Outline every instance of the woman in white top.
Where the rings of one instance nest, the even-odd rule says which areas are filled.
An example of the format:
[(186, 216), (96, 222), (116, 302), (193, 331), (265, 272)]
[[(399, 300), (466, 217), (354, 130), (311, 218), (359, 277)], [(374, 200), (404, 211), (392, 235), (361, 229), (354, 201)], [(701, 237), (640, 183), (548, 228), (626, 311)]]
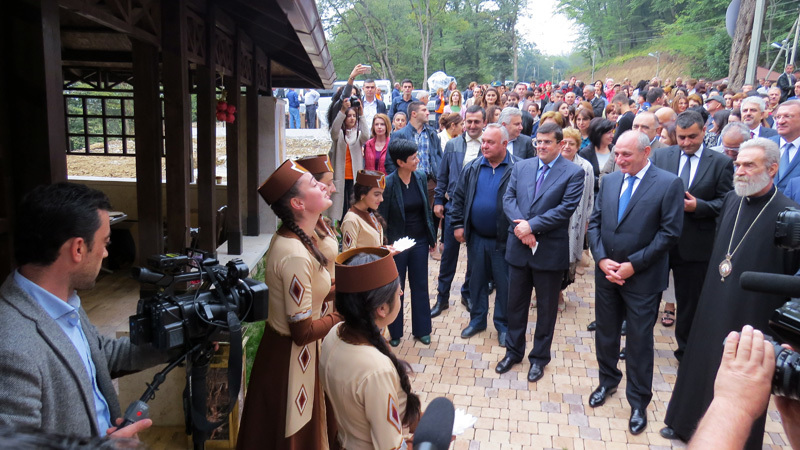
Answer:
[(337, 283), (336, 306), (345, 321), (339, 326), (332, 328), (323, 342), (321, 350), (320, 377), (337, 419), (339, 444), (349, 450), (394, 449), (407, 448), (402, 429), (407, 426), (413, 433), (420, 416), (420, 399), (412, 392), (408, 373), (410, 369), (408, 364), (396, 358), (381, 335), (379, 330), (391, 323), (401, 311), (400, 297), (401, 291), (397, 270), (388, 250), (380, 248), (358, 248), (343, 253), (336, 259)]

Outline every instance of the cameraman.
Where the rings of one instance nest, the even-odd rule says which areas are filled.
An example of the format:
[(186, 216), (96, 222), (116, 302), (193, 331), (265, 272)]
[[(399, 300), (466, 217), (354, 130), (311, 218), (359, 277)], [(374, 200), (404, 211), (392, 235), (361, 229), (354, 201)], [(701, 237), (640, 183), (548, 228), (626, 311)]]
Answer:
[(0, 425), (35, 428), (47, 432), (86, 437), (92, 436), (130, 437), (153, 424), (147, 419), (117, 430), (114, 425), (120, 422), (121, 410), (111, 379), (127, 372), (144, 369), (166, 360), (168, 356), (149, 348), (136, 348), (126, 338), (112, 339), (99, 335), (82, 308), (77, 291), (93, 288), (103, 260), (108, 254), (106, 248), (110, 241), (109, 200), (102, 192), (78, 184), (60, 183), (36, 188), (24, 197), (18, 209), (14, 237), (14, 253), (18, 267), (0, 287)]
[[(764, 339), (763, 333), (748, 325), (743, 328), (741, 334), (733, 331), (726, 337), (722, 359), (714, 384), (714, 398), (689, 444), (689, 449), (718, 448), (722, 449), (743, 447), (748, 438), (753, 422), (765, 413), (768, 405), (776, 359), (773, 345)], [(783, 427), (792, 448), (800, 448), (800, 401), (776, 396), (775, 402), (782, 419)]]

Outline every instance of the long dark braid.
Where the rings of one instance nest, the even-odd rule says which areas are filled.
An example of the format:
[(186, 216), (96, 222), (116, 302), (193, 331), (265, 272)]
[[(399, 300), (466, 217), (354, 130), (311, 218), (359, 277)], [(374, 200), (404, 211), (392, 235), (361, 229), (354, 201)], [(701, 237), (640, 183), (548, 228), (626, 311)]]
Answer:
[(307, 248), (311, 250), (316, 259), (320, 262), (321, 267), (327, 267), (329, 261), (314, 243), (310, 237), (296, 224), (294, 214), (289, 204), (291, 199), (299, 196), (299, 179), (280, 199), (271, 205), (272, 210), (281, 221), (283, 225), (296, 234)]
[[(348, 332), (367, 339), (370, 344), (391, 360), (399, 376), (401, 386), (407, 397), (406, 408), (402, 423), (407, 426), (415, 426), (419, 419), (421, 411), (421, 404), (418, 396), (412, 392), (408, 373), (412, 371), (410, 365), (405, 361), (398, 359), (388, 346), (374, 321), (374, 313), (381, 305), (392, 302), (399, 286), (399, 279), (396, 279), (389, 284), (367, 292), (357, 293), (345, 293), (337, 292), (335, 302), (336, 309), (344, 318), (344, 326)], [(365, 253), (359, 253), (346, 261), (345, 265), (362, 265), (377, 260), (378, 256)]]

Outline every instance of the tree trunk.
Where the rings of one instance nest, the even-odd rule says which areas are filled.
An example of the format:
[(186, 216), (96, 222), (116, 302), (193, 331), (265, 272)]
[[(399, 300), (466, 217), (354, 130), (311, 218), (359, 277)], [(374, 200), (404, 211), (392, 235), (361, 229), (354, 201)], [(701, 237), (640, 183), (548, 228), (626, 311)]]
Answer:
[(513, 63), (513, 76), (515, 85), (519, 82), (518, 73), (518, 38), (516, 34), (515, 27), (512, 27), (511, 31), (513, 36), (512, 41)]
[(741, 0), (740, 8), (736, 24), (736, 29), (731, 48), (729, 70), (728, 76), (729, 82), (729, 87), (735, 90), (740, 90), (745, 80), (750, 45), (755, 14), (756, 0)]

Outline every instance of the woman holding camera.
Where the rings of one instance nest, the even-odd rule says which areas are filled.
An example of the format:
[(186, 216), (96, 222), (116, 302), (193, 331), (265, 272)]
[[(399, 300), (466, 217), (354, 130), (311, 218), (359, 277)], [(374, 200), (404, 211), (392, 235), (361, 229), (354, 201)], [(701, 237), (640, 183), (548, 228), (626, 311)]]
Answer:
[[(333, 204), (331, 216), (335, 218), (342, 218), (349, 208), (349, 199), (352, 194), (354, 179), (358, 171), (364, 169), (363, 146), (369, 138), (369, 125), (364, 117), (363, 106), (358, 98), (358, 91), (354, 86), (355, 77), (367, 71), (366, 67), (359, 64), (353, 69), (348, 80), (348, 84), (343, 87), (332, 100), (328, 115), (330, 127), (329, 131), (332, 139), (331, 156), (335, 170), (334, 177), (337, 192), (332, 196)], [(330, 117), (335, 113), (335, 118)]]
[(342, 233), (342, 251), (360, 247), (380, 247), (384, 245), (384, 229), (386, 222), (377, 211), (378, 208), (383, 201), (383, 194), (386, 184), (386, 176), (379, 172), (361, 170), (357, 175), (351, 207), (344, 217), (341, 227)]
[(331, 275), (325, 268), (329, 262), (312, 238), (321, 213), (332, 205), (326, 186), (292, 160), (283, 163), (259, 188), (259, 192), (282, 222), (282, 226), (273, 237), (266, 257), (265, 280), (269, 290), (269, 314), (251, 373), (251, 379), (242, 417), (237, 449), (261, 448), (280, 449), (308, 448), (329, 449), (323, 394), (318, 378), (318, 343), (341, 318), (338, 312), (321, 317), (322, 306), (331, 289)]
[(344, 322), (333, 327), (323, 341), (320, 362), (320, 376), (336, 416), (339, 430), (339, 443), (348, 450), (404, 448), (403, 426), (408, 427), (413, 433), (420, 416), (420, 399), (411, 390), (408, 364), (399, 360), (388, 347), (379, 330), (393, 322), (402, 311), (400, 297), (402, 293), (397, 270), (388, 250), (380, 248), (360, 248), (341, 253), (337, 260), (337, 270), (341, 274), (336, 302), (337, 308), (344, 318)]

